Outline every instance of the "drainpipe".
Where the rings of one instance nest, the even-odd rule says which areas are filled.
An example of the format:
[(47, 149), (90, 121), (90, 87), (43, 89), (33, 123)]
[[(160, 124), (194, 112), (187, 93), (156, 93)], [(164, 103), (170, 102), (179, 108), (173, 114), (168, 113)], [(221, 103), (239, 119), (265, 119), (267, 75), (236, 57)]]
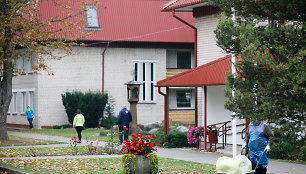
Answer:
[(107, 49), (109, 46), (109, 42), (107, 42), (107, 44), (102, 53), (102, 94), (104, 94), (104, 63), (105, 53)]
[[(169, 123), (168, 108), (168, 87), (166, 87), (166, 94), (162, 92), (161, 93), (160, 87), (159, 85), (158, 89), (158, 93), (164, 96), (164, 135), (168, 135), (169, 131)], [(165, 139), (164, 140), (165, 142)]]
[[(196, 27), (192, 25), (175, 15), (175, 9), (172, 9), (172, 16), (181, 22), (185, 24), (194, 30), (194, 53), (195, 59), (194, 66), (197, 67), (197, 29)], [(198, 105), (197, 96), (197, 87), (195, 87), (195, 126), (198, 126), (198, 113), (197, 109)]]

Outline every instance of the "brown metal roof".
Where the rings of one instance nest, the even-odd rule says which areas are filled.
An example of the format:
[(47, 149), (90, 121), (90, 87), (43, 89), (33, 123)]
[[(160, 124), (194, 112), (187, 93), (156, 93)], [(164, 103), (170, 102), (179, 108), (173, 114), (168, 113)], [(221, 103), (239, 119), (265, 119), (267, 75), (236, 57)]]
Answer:
[(222, 85), (225, 84), (226, 80), (226, 74), (227, 72), (231, 72), (231, 54), (206, 64), (200, 66), (181, 73), (163, 80), (159, 81), (158, 81), (156, 86), (163, 87), (177, 87), (198, 86), (218, 85)]

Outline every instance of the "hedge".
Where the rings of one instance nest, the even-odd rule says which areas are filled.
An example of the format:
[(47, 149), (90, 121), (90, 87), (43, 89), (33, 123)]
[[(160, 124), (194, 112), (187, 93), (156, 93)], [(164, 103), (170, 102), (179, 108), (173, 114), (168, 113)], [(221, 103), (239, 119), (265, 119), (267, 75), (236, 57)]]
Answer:
[(105, 107), (108, 101), (108, 95), (107, 93), (103, 94), (100, 92), (93, 92), (89, 91), (84, 93), (79, 91), (75, 91), (73, 92), (67, 92), (64, 94), (62, 94), (62, 101), (70, 123), (73, 124), (73, 120), (77, 109), (80, 109), (85, 118), (85, 127), (90, 128), (94, 128), (99, 126), (99, 121), (102, 117), (102, 115), (105, 109)]

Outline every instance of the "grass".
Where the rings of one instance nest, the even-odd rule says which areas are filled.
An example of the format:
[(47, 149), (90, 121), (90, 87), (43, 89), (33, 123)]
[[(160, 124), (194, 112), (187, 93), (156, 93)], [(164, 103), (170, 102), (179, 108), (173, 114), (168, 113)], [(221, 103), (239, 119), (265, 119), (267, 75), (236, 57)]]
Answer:
[(9, 141), (5, 142), (0, 142), (0, 147), (3, 146), (23, 146), (36, 145), (40, 145), (57, 144), (63, 144), (60, 142), (54, 141), (42, 140), (27, 138), (20, 137), (16, 136), (13, 136), (9, 135)]
[[(19, 157), (38, 156), (50, 156), (69, 155), (75, 155), (79, 154), (90, 153), (88, 146), (77, 146), (77, 153), (74, 152), (76, 152), (74, 147), (72, 146), (67, 145), (67, 147), (57, 147), (39, 148), (35, 148), (30, 146), (26, 148), (1, 148), (0, 151), (0, 157), (6, 158), (9, 157)], [(105, 149), (104, 149), (101, 147), (97, 147), (95, 154), (96, 153), (100, 153), (98, 154), (106, 153)]]
[(306, 165), (306, 161), (298, 160), (290, 160), (276, 159), (268, 159), (270, 160), (279, 162), (283, 162), (292, 163)]
[[(121, 158), (101, 158), (99, 159), (61, 159), (53, 160), (55, 159), (35, 160), (0, 160), (0, 165), (8, 167), (15, 168), (22, 171), (32, 173), (103, 173), (122, 173), (121, 166)], [(202, 164), (200, 163), (164, 158), (159, 157), (159, 173), (166, 173), (164, 174), (173, 173), (199, 173), (208, 174), (215, 173), (214, 165)]]
[[(27, 133), (41, 134), (46, 135), (59, 136), (71, 138), (75, 136), (76, 138), (77, 136), (77, 134), (75, 129), (10, 129), (8, 130), (13, 131)], [(102, 131), (99, 129), (86, 129), (82, 131), (82, 139), (95, 140), (103, 141), (107, 141), (107, 137), (105, 136), (96, 136)]]

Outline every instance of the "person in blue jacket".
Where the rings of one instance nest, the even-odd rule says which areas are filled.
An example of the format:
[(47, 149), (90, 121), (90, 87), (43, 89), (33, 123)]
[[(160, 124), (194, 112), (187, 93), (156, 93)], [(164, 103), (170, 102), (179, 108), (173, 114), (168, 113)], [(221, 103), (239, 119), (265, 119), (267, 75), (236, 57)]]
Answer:
[(29, 107), (31, 106), (27, 106), (27, 110), (25, 112), (25, 116), (27, 119), (29, 123), (30, 129), (33, 129), (33, 125), (32, 121), (33, 123), (34, 114), (33, 110)]
[(119, 111), (119, 116), (118, 116), (116, 124), (118, 125), (120, 134), (119, 135), (120, 143), (122, 144), (123, 141), (121, 132), (124, 130), (125, 130), (124, 136), (124, 140), (128, 140), (129, 130), (129, 124), (132, 120), (132, 116), (130, 111), (128, 110), (126, 106), (123, 106), (120, 112)]
[(255, 172), (255, 174), (266, 174), (267, 170), (267, 166), (269, 161), (267, 155), (267, 154), (270, 150), (270, 148), (273, 143), (274, 139), (274, 135), (272, 131), (267, 124), (266, 124), (262, 121), (254, 120), (256, 121), (251, 122), (248, 127), (246, 131), (245, 138), (245, 143), (243, 144), (243, 148), (247, 146), (249, 148), (248, 155), (249, 158), (252, 163), (252, 169), (254, 170), (258, 162), (258, 164), (259, 164)]

